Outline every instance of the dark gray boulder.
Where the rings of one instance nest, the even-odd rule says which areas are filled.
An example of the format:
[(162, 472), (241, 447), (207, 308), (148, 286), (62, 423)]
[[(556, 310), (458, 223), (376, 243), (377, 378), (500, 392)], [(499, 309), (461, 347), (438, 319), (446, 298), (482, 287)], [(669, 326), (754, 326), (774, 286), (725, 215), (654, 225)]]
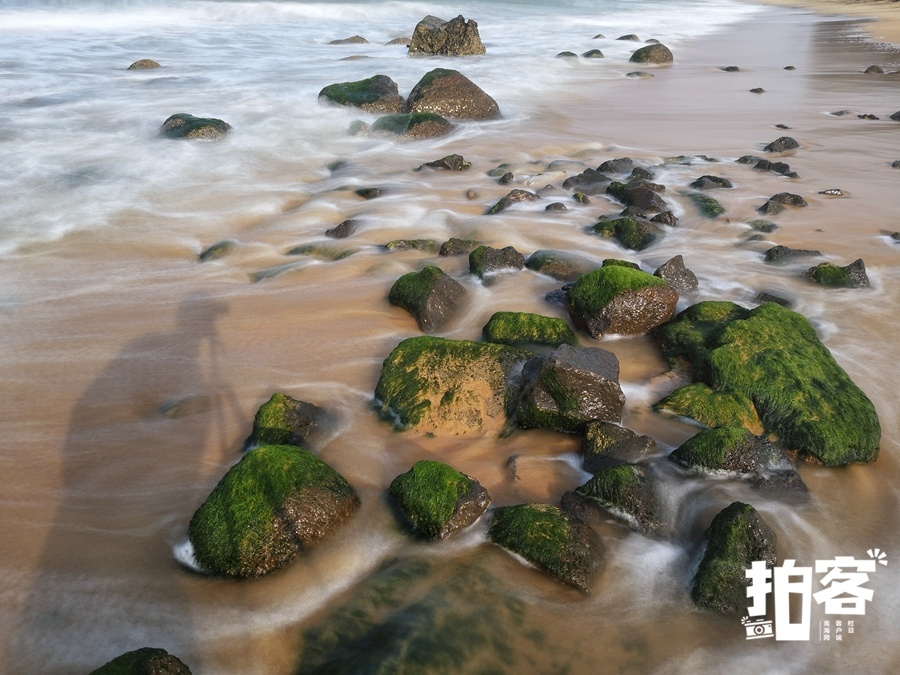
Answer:
[(648, 64), (665, 64), (672, 63), (674, 59), (672, 52), (664, 44), (650, 44), (635, 51), (631, 56), (629, 61), (635, 63)]
[(635, 206), (646, 212), (659, 212), (667, 210), (668, 206), (659, 193), (666, 191), (664, 186), (644, 180), (624, 182), (613, 182), (607, 188), (607, 193), (627, 206)]
[(597, 171), (609, 173), (625, 173), (632, 172), (635, 167), (632, 159), (628, 157), (605, 160), (597, 169)]
[(503, 271), (513, 271), (523, 269), (525, 263), (524, 256), (511, 246), (500, 249), (482, 245), (473, 250), (469, 255), (470, 272), (483, 280), (488, 275)]
[(99, 668), (92, 671), (89, 675), (191, 675), (190, 669), (174, 655), (168, 653), (165, 649), (147, 647), (127, 652), (115, 658)]
[(457, 154), (452, 154), (430, 162), (425, 163), (422, 167), (427, 167), (437, 169), (453, 171), (465, 171), (471, 168), (471, 163), (465, 160), (464, 156)]
[(796, 149), (800, 147), (798, 142), (790, 136), (783, 136), (765, 146), (764, 151), (774, 153), (778, 153), (793, 149)]
[(325, 231), (325, 236), (336, 239), (341, 239), (349, 237), (355, 232), (359, 225), (359, 221), (352, 219), (346, 219), (334, 227)]
[(680, 293), (689, 293), (697, 290), (699, 284), (696, 276), (692, 271), (685, 267), (682, 255), (676, 255), (656, 269), (653, 275), (665, 280), (667, 282)]
[(472, 251), (480, 245), (480, 242), (473, 240), (466, 240), (458, 238), (452, 238), (442, 243), (439, 250), (439, 255), (445, 257), (464, 255), (468, 255)]
[(349, 106), (356, 107), (369, 112), (386, 113), (397, 113), (406, 112), (406, 103), (398, 91), (398, 85), (389, 77), (381, 74), (359, 81), (338, 83), (326, 86), (319, 93), (319, 100), (342, 106)]
[(739, 502), (734, 502), (716, 515), (710, 526), (704, 553), (693, 581), (691, 594), (694, 603), (701, 608), (727, 614), (745, 614), (748, 605), (746, 592), (749, 582), (745, 575), (745, 570), (749, 569), (754, 561), (763, 561), (769, 569), (777, 565), (775, 533), (752, 506)]
[(419, 22), (414, 29), (409, 47), (408, 56), (419, 56), (435, 55), (454, 56), (481, 55), (487, 53), (480, 37), (477, 23), (473, 20), (466, 21), (462, 14), (448, 21), (429, 15)]
[(508, 208), (514, 204), (522, 202), (533, 202), (541, 199), (540, 195), (526, 190), (518, 189), (514, 189), (486, 211), (486, 215), (492, 215), (500, 212)]
[(596, 420), (618, 422), (621, 418), (625, 397), (618, 382), (619, 368), (618, 358), (612, 353), (598, 348), (584, 348), (563, 344), (547, 356), (538, 356), (526, 362), (522, 373), (523, 387), (516, 414), (519, 425), (526, 428), (542, 428), (565, 432), (578, 432), (589, 422)]
[(160, 128), (160, 134), (166, 138), (179, 139), (194, 139), (217, 140), (225, 137), (232, 128), (229, 124), (220, 119), (214, 118), (200, 118), (184, 113), (178, 113), (167, 118)]
[(463, 304), (466, 292), (463, 286), (435, 266), (429, 266), (418, 272), (409, 273), (399, 278), (391, 288), (388, 299), (391, 304), (404, 308), (414, 317), (420, 329), (426, 333), (432, 333), (439, 330), (455, 317)]
[(809, 204), (799, 195), (786, 192), (782, 192), (776, 194), (769, 198), (770, 201), (781, 204), (793, 206), (804, 207)]
[(594, 169), (589, 168), (581, 173), (568, 178), (563, 182), (562, 187), (569, 190), (576, 190), (589, 195), (604, 193), (612, 181), (609, 177)]
[(582, 440), (583, 466), (585, 471), (595, 473), (603, 469), (622, 464), (639, 464), (657, 453), (657, 446), (655, 440), (648, 436), (638, 434), (631, 430), (614, 423), (602, 421), (591, 421), (585, 427)]
[(733, 184), (727, 179), (723, 177), (712, 175), (704, 175), (691, 183), (690, 187), (701, 190), (727, 188), (733, 188)]
[(489, 120), (502, 117), (496, 101), (459, 71), (441, 68), (437, 68), (426, 74), (416, 85), (408, 96), (407, 103), (410, 112), (432, 112), (451, 119)]
[(672, 211), (664, 211), (650, 218), (651, 222), (665, 225), (671, 227), (678, 227), (678, 219)]

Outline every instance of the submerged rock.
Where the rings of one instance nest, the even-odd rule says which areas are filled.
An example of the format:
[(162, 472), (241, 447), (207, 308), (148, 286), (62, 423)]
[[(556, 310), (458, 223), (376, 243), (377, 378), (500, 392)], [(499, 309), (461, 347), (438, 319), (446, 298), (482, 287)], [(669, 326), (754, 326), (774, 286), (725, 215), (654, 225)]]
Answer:
[(727, 179), (719, 176), (711, 175), (704, 175), (691, 183), (690, 187), (701, 190), (729, 188), (733, 188), (733, 184)]
[(666, 191), (664, 186), (644, 180), (638, 179), (626, 183), (618, 182), (612, 182), (607, 188), (607, 193), (627, 206), (634, 206), (646, 212), (656, 211), (660, 212), (668, 209), (666, 202), (658, 193)]
[(692, 193), (688, 195), (691, 200), (700, 213), (708, 218), (713, 219), (725, 213), (724, 207), (714, 198), (704, 194), (698, 193)]
[(697, 606), (722, 613), (746, 614), (748, 581), (744, 573), (756, 561), (764, 561), (769, 568), (776, 567), (776, 535), (752, 506), (739, 502), (735, 502), (718, 513), (710, 525), (705, 551), (692, 585), (692, 599)]
[(870, 283), (862, 259), (858, 259), (852, 263), (843, 267), (826, 262), (809, 269), (806, 274), (812, 280), (824, 286), (846, 288), (856, 288), (869, 287)]
[(549, 345), (557, 347), (563, 344), (577, 345), (577, 338), (563, 319), (522, 312), (495, 312), (482, 330), (483, 338), (488, 342), (510, 345), (525, 345), (532, 344)]
[(540, 195), (533, 192), (520, 189), (514, 189), (501, 199), (486, 212), (487, 215), (492, 215), (500, 212), (516, 203), (523, 202), (533, 202), (541, 199)]
[(568, 190), (577, 190), (587, 194), (599, 194), (605, 192), (612, 181), (608, 176), (592, 168), (589, 168), (581, 173), (568, 178), (563, 182), (562, 187)]
[(486, 53), (478, 31), (478, 24), (473, 20), (466, 21), (462, 14), (449, 21), (428, 15), (416, 25), (410, 42), (408, 56), (436, 55), (453, 56), (482, 55)]
[(589, 422), (596, 420), (619, 422), (626, 399), (618, 382), (619, 366), (617, 357), (611, 352), (597, 348), (582, 348), (564, 344), (548, 355), (535, 357), (525, 364), (522, 375), (524, 384), (517, 411), (517, 422), (524, 428), (543, 428), (563, 432), (578, 432)]
[(189, 535), (195, 558), (202, 569), (214, 575), (241, 578), (259, 577), (289, 564), (297, 554), (319, 542), (352, 516), (359, 507), (360, 501), (355, 491), (339, 473), (304, 449), (288, 445), (262, 445), (248, 452), (226, 474), (190, 520)]
[(376, 134), (381, 133), (392, 134), (414, 139), (424, 139), (435, 138), (447, 135), (454, 129), (453, 125), (442, 116), (432, 113), (419, 112), (410, 114), (395, 114), (382, 117), (375, 121), (370, 128), (370, 132)]
[(511, 409), (519, 391), (512, 378), (518, 365), (534, 355), (529, 351), (490, 343), (451, 340), (434, 337), (419, 336), (402, 341), (384, 361), (375, 392), (375, 397), (382, 415), (393, 419), (399, 428), (425, 432), (459, 434), (482, 432), (490, 428), (502, 428), (506, 422), (506, 412)]
[(455, 119), (488, 120), (502, 117), (497, 102), (459, 71), (441, 68), (436, 68), (428, 73), (420, 80), (409, 94), (407, 103), (410, 112), (426, 112), (435, 113), (447, 118)]
[(391, 304), (404, 308), (415, 318), (421, 331), (431, 333), (439, 330), (456, 316), (463, 303), (466, 292), (463, 286), (435, 266), (429, 266), (418, 272), (408, 273), (395, 282), (389, 293), (388, 299)]
[(397, 85), (390, 77), (383, 75), (376, 75), (363, 80), (333, 84), (325, 87), (319, 92), (319, 99), (338, 105), (356, 107), (370, 112), (387, 113), (400, 113), (406, 111), (406, 104), (404, 100), (399, 94)]
[(497, 508), (487, 535), (491, 541), (517, 554), (555, 578), (586, 593), (590, 591), (591, 584), (602, 564), (603, 546), (599, 537), (586, 523), (554, 506), (546, 504), (523, 504)]
[(452, 238), (442, 243), (439, 250), (439, 255), (446, 257), (462, 255), (467, 255), (481, 244), (474, 240), (466, 240), (458, 238)]
[(231, 240), (222, 240), (211, 245), (202, 251), (198, 256), (198, 262), (207, 262), (221, 258), (229, 254), (237, 247), (237, 243)]
[(453, 171), (465, 171), (471, 168), (471, 163), (465, 160), (464, 156), (457, 154), (452, 154), (430, 162), (425, 163), (423, 166), (431, 168), (448, 170)]
[(653, 275), (664, 280), (680, 293), (689, 293), (697, 290), (699, 285), (696, 275), (684, 265), (683, 256), (679, 254), (670, 259), (657, 268)]
[(525, 260), (525, 267), (536, 272), (549, 276), (560, 281), (574, 281), (597, 267), (596, 263), (589, 259), (567, 251), (563, 251), (542, 249), (534, 252)]
[(583, 462), (584, 470), (591, 473), (622, 464), (637, 464), (656, 454), (657, 448), (655, 440), (645, 435), (640, 435), (631, 430), (610, 422), (592, 421), (585, 426), (582, 443)]
[(184, 113), (178, 113), (169, 117), (160, 128), (160, 134), (165, 137), (175, 139), (196, 139), (217, 140), (225, 137), (231, 129), (230, 125), (220, 119), (212, 118), (200, 118)]
[(607, 265), (580, 278), (569, 291), (567, 297), (567, 308), (574, 325), (585, 329), (593, 338), (599, 338), (608, 333), (631, 335), (645, 333), (670, 319), (674, 313), (678, 297), (678, 292), (664, 280), (641, 271), (618, 265)]
[(254, 419), (252, 431), (245, 443), (245, 449), (267, 444), (305, 446), (316, 433), (322, 431), (328, 421), (327, 413), (321, 408), (313, 404), (296, 399), (277, 391), (258, 409)]
[(596, 170), (600, 172), (613, 173), (628, 173), (633, 171), (635, 167), (632, 159), (628, 157), (624, 157), (622, 158), (616, 158), (604, 161)]
[(89, 675), (191, 675), (190, 669), (174, 655), (168, 653), (165, 649), (147, 647), (127, 652), (115, 658), (99, 668), (92, 671)]
[(656, 332), (664, 355), (671, 360), (682, 357), (690, 361), (694, 377), (718, 391), (740, 393), (751, 399), (767, 431), (776, 433), (785, 447), (797, 450), (803, 457), (831, 466), (873, 461), (877, 456), (881, 430), (874, 406), (865, 394), (855, 385), (818, 338), (813, 327), (805, 317), (772, 302), (750, 310), (730, 302), (702, 302), (690, 307)]
[(350, 237), (357, 229), (360, 223), (358, 220), (352, 219), (346, 219), (334, 227), (325, 231), (325, 236), (336, 239), (341, 239)]
[(440, 462), (423, 460), (415, 463), (408, 472), (396, 477), (392, 482), (388, 491), (402, 518), (415, 535), (422, 538), (443, 540), (474, 523), (489, 506), (491, 498), (478, 481)]

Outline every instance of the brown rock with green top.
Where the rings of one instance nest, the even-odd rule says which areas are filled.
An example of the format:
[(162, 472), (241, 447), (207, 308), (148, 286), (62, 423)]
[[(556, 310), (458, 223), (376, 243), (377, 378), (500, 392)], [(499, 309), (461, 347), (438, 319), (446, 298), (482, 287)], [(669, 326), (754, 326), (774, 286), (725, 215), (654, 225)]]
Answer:
[(586, 523), (553, 505), (536, 503), (497, 508), (487, 535), (491, 541), (521, 556), (540, 569), (557, 579), (585, 593), (589, 592), (593, 581), (602, 566), (604, 549), (600, 538)]
[(858, 259), (852, 263), (843, 267), (830, 263), (822, 263), (808, 270), (806, 276), (815, 282), (824, 286), (840, 288), (867, 288), (870, 284), (862, 259)]
[(486, 490), (474, 479), (440, 462), (423, 460), (415, 463), (407, 472), (396, 477), (389, 486), (389, 493), (401, 519), (413, 534), (421, 538), (443, 540), (474, 523), (489, 506), (491, 499)]
[(252, 450), (230, 469), (190, 520), (189, 533), (195, 559), (202, 569), (213, 575), (238, 578), (249, 578), (262, 576), (287, 565), (298, 555), (329, 535), (357, 511), (360, 501), (355, 491), (339, 473), (304, 449), (287, 445), (263, 445)]
[(410, 112), (426, 112), (435, 113), (450, 119), (489, 120), (501, 117), (499, 107), (494, 99), (463, 74), (456, 70), (437, 68), (427, 73), (416, 85), (409, 94), (407, 102)]
[(627, 216), (603, 218), (593, 226), (592, 231), (601, 236), (614, 239), (626, 249), (640, 251), (651, 245), (656, 239), (660, 232), (659, 228), (651, 221), (641, 218), (635, 218)]
[(268, 444), (305, 446), (316, 433), (323, 430), (327, 422), (327, 413), (316, 405), (292, 398), (284, 393), (276, 392), (260, 407), (255, 415), (252, 432), (245, 444), (246, 448)]
[(583, 466), (585, 471), (595, 473), (603, 469), (622, 464), (635, 464), (645, 461), (657, 453), (657, 446), (655, 440), (648, 436), (638, 434), (615, 423), (602, 421), (591, 421), (585, 427), (582, 440)]
[(381, 117), (370, 126), (369, 132), (373, 134), (381, 134), (394, 135), (416, 140), (436, 138), (447, 135), (453, 131), (454, 127), (450, 122), (441, 116), (433, 113), (418, 112), (409, 114), (394, 114)]
[(429, 266), (418, 272), (410, 273), (403, 276), (395, 282), (389, 293), (388, 299), (390, 303), (406, 309), (415, 319), (422, 332), (430, 333), (440, 330), (457, 315), (464, 302), (466, 292), (463, 286), (435, 266)]
[(629, 335), (645, 333), (669, 320), (674, 313), (679, 294), (664, 280), (639, 270), (617, 265), (606, 265), (578, 279), (568, 292), (566, 301), (569, 314), (576, 327), (582, 328), (595, 338), (599, 338), (608, 333)]

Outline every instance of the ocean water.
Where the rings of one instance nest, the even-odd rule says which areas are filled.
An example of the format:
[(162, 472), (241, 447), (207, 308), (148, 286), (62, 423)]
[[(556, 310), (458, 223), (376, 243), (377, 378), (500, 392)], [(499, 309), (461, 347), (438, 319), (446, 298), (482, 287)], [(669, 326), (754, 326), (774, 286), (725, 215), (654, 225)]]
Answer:
[[(449, 645), (467, 634), (475, 657), (462, 672), (493, 666), (498, 672), (795, 673), (889, 672), (900, 656), (891, 641), (898, 604), (896, 564), (900, 425), (896, 393), (898, 270), (895, 242), (896, 129), (888, 119), (895, 80), (861, 75), (870, 63), (900, 68), (896, 50), (874, 50), (860, 39), (860, 25), (726, 0), (495, 2), (0, 2), (0, 422), (0, 671), (14, 674), (87, 672), (130, 648), (159, 645), (180, 656), (195, 673), (294, 673), (339, 631), (332, 620), (356, 609), (384, 618), (384, 634), (400, 635), (428, 615), (443, 627)], [(395, 238), (472, 238), (529, 253), (545, 247), (575, 251), (598, 264), (607, 257), (630, 259), (649, 271), (679, 253), (701, 281), (699, 293), (679, 303), (726, 298), (750, 306), (761, 289), (788, 296), (878, 408), (884, 432), (878, 463), (835, 470), (797, 466), (813, 497), (805, 506), (784, 503), (728, 481), (672, 478), (668, 499), (679, 536), (654, 542), (607, 522), (595, 523), (608, 549), (606, 568), (589, 598), (561, 586), (485, 542), (484, 519), (461, 538), (436, 548), (409, 541), (396, 527), (383, 490), (417, 459), (441, 459), (481, 480), (498, 506), (529, 501), (552, 502), (584, 481), (577, 437), (547, 432), (431, 438), (394, 432), (371, 408), (381, 362), (401, 339), (419, 333), (409, 315), (385, 301), (393, 280), (426, 264), (438, 264), (466, 287), (470, 304), (441, 335), (476, 340), (493, 311), (515, 309), (565, 317), (564, 309), (543, 300), (561, 282), (529, 272), (501, 276), (488, 286), (469, 275), (467, 261), (420, 251), (384, 252)], [(364, 507), (345, 529), (285, 570), (245, 584), (206, 578), (182, 566), (189, 518), (239, 454), (257, 408), (276, 390), (328, 409), (334, 423), (312, 448), (357, 488)], [(802, 563), (881, 548), (890, 558), (870, 583), (876, 594), (853, 639), (841, 644), (748, 642), (738, 621), (694, 610), (687, 595), (704, 530), (715, 513), (736, 498), (753, 503), (779, 533), (779, 555)], [(461, 124), (446, 138), (413, 142), (347, 134), (350, 125), (376, 116), (318, 103), (321, 87), (385, 73), (406, 93), (435, 67), (457, 68), (498, 101), (502, 119)], [(564, 178), (626, 154), (654, 171), (681, 223), (640, 254), (585, 233), (597, 217), (621, 209), (599, 194), (584, 208), (567, 202)], [(662, 457), (697, 431), (650, 408), (679, 383), (648, 338), (581, 338), (582, 346), (602, 346), (618, 355), (627, 402), (623, 424), (657, 439)], [(403, 46), (388, 46), (426, 15), (475, 19), (488, 53), (482, 57), (409, 59)], [(822, 258), (844, 265), (862, 256), (873, 286), (867, 290), (824, 291), (802, 278), (809, 261), (774, 268), (761, 257), (774, 244), (822, 249)], [(159, 137), (160, 124), (177, 111), (225, 119), (233, 131), (220, 142), (179, 142)], [(784, 157), (802, 177), (792, 180), (733, 163), (787, 132), (799, 138), (801, 149)], [(712, 222), (699, 215), (683, 192), (703, 172), (728, 176), (737, 189), (718, 195), (728, 214)], [(550, 216), (540, 201), (487, 217), (484, 211), (513, 187), (535, 190), (547, 186), (570, 210)], [(779, 229), (763, 236), (750, 227), (764, 198), (789, 189), (811, 204), (775, 217)], [(630, 53), (651, 37), (673, 49), (675, 65), (649, 69), (651, 79), (628, 78)], [(376, 602), (382, 580), (406, 565), (428, 570), (397, 597), (395, 614)], [(416, 168), (455, 151), (474, 165), (459, 175)], [(335, 242), (323, 232), (350, 217), (361, 223), (353, 237)], [(200, 264), (197, 254), (223, 239), (234, 243), (227, 257)], [(515, 183), (501, 187), (486, 172), (508, 162)], [(602, 49), (604, 59), (556, 59), (557, 52)], [(128, 71), (128, 64), (146, 57), (160, 62), (159, 70)], [(383, 197), (363, 201), (352, 191), (380, 186)], [(472, 634), (445, 627), (461, 620), (478, 626)], [(329, 45), (357, 34), (369, 44)], [(461, 608), (446, 597), (461, 582)], [(313, 246), (311, 255), (288, 254), (296, 246)], [(432, 663), (421, 672), (458, 672)], [(842, 199), (819, 194), (839, 186)], [(640, 42), (615, 40), (633, 32)]]

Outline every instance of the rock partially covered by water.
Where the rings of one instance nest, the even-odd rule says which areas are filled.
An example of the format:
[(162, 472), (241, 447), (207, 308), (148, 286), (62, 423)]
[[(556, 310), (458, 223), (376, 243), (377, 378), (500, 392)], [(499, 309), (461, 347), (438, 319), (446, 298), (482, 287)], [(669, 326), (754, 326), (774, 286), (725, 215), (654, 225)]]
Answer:
[(455, 317), (462, 305), (466, 294), (465, 288), (436, 266), (429, 266), (418, 272), (406, 274), (396, 281), (390, 290), (388, 299), (391, 304), (404, 308), (415, 318), (420, 330), (429, 334), (439, 330)]
[(801, 257), (809, 257), (820, 256), (821, 252), (817, 250), (795, 249), (783, 245), (779, 245), (766, 250), (764, 258), (766, 263), (778, 263)]
[(798, 142), (794, 138), (787, 136), (782, 136), (765, 146), (764, 150), (767, 152), (778, 153), (792, 149), (796, 149), (800, 147)]
[(526, 190), (518, 189), (514, 189), (501, 199), (486, 212), (487, 215), (492, 215), (500, 212), (516, 203), (523, 202), (530, 202), (537, 201), (541, 199), (540, 195)]
[(818, 338), (813, 327), (805, 317), (775, 303), (766, 303), (750, 311), (731, 302), (702, 302), (688, 308), (656, 332), (664, 355), (671, 360), (685, 357), (691, 364), (694, 377), (718, 391), (743, 394), (753, 402), (766, 429), (777, 434), (784, 447), (797, 450), (803, 457), (831, 466), (873, 461), (878, 454), (881, 429), (874, 406), (865, 394), (855, 385)]
[(586, 593), (590, 591), (592, 581), (601, 568), (604, 550), (600, 538), (586, 523), (552, 505), (536, 503), (503, 507), (496, 509), (488, 534), (491, 541), (521, 556), (534, 565), (557, 579)]
[(631, 56), (629, 60), (634, 63), (642, 63), (663, 64), (672, 63), (674, 59), (672, 52), (663, 44), (650, 44), (635, 51)]
[(160, 132), (164, 137), (176, 139), (200, 139), (217, 140), (226, 136), (231, 129), (230, 125), (220, 119), (212, 118), (199, 118), (186, 113), (178, 113), (169, 117), (160, 128)]
[(440, 462), (423, 460), (415, 463), (407, 472), (396, 477), (389, 486), (389, 494), (402, 519), (415, 535), (422, 538), (443, 540), (474, 523), (489, 506), (491, 499), (485, 489), (474, 479)]
[(585, 330), (594, 338), (599, 338), (608, 333), (631, 335), (645, 333), (673, 317), (679, 294), (664, 280), (641, 271), (618, 265), (606, 265), (601, 268), (581, 277), (567, 293), (567, 309), (574, 324)]
[(506, 412), (514, 404), (518, 390), (512, 378), (517, 366), (534, 355), (529, 351), (491, 343), (452, 340), (426, 336), (403, 340), (384, 361), (374, 394), (382, 415), (394, 419), (398, 427), (427, 433), (462, 434), (502, 428), (506, 422)]
[(423, 19), (416, 25), (410, 42), (408, 56), (440, 55), (453, 56), (481, 55), (487, 53), (480, 37), (477, 23), (473, 20), (466, 21), (462, 14), (448, 22), (430, 15)]
[(410, 112), (431, 112), (453, 119), (487, 120), (499, 118), (501, 114), (496, 101), (459, 71), (441, 68), (437, 68), (427, 73), (416, 85), (410, 93), (407, 101)]
[(297, 554), (315, 545), (352, 516), (359, 507), (360, 501), (355, 491), (339, 473), (304, 449), (288, 445), (263, 445), (252, 450), (230, 469), (190, 520), (189, 537), (197, 563), (208, 573), (220, 576), (243, 578), (259, 577), (289, 564)]
[(656, 239), (660, 230), (653, 222), (642, 218), (635, 218), (628, 216), (620, 217), (604, 217), (592, 227), (592, 231), (601, 236), (614, 239), (622, 246), (627, 249), (640, 251), (651, 245)]
[(870, 283), (862, 259), (858, 259), (852, 263), (843, 267), (829, 263), (822, 263), (808, 270), (807, 275), (810, 279), (824, 286), (844, 288), (854, 288), (869, 287)]
[(321, 408), (313, 404), (295, 399), (283, 393), (276, 392), (258, 410), (255, 416), (252, 431), (244, 446), (249, 448), (266, 444), (306, 446), (316, 433), (322, 431), (327, 421), (327, 413)]
[(128, 67), (128, 70), (139, 70), (156, 69), (161, 67), (159, 63), (152, 59), (141, 59), (134, 62)]
[(709, 428), (737, 424), (755, 433), (762, 433), (762, 423), (749, 396), (735, 391), (717, 391), (699, 381), (677, 389), (653, 406), (657, 410), (688, 418)]
[(389, 77), (380, 74), (363, 80), (339, 83), (326, 86), (319, 93), (319, 99), (339, 105), (356, 107), (370, 112), (385, 113), (399, 113), (406, 112), (406, 103), (399, 93), (397, 84)]
[(529, 269), (539, 273), (544, 274), (558, 280), (567, 282), (574, 281), (597, 267), (596, 263), (589, 259), (567, 251), (541, 249), (531, 254), (525, 261), (525, 266)]
[(585, 472), (595, 473), (603, 469), (622, 464), (638, 464), (658, 452), (655, 440), (648, 436), (638, 434), (631, 430), (610, 422), (592, 421), (585, 426), (582, 442), (583, 464)]
[(482, 331), (484, 339), (488, 342), (510, 345), (527, 345), (532, 344), (558, 346), (565, 344), (576, 345), (578, 340), (568, 325), (563, 319), (530, 313), (501, 311), (494, 313)]
[(444, 136), (452, 132), (454, 128), (453, 124), (440, 115), (433, 113), (420, 112), (409, 114), (393, 114), (382, 117), (375, 121), (369, 129), (370, 133), (380, 133), (391, 134), (412, 139), (428, 139)]
[(191, 675), (190, 669), (174, 655), (168, 653), (165, 649), (147, 647), (127, 652), (115, 658), (99, 668), (92, 671), (89, 675)]
[(763, 561), (769, 569), (777, 565), (775, 533), (752, 506), (739, 502), (735, 502), (718, 513), (710, 525), (706, 547), (692, 586), (692, 599), (697, 606), (719, 612), (745, 614), (748, 605), (746, 591), (749, 584), (744, 571), (749, 569), (754, 561)]
[(700, 213), (708, 218), (713, 219), (725, 213), (725, 209), (718, 200), (708, 195), (699, 193), (692, 193), (688, 195), (691, 200)]
[(619, 366), (617, 357), (611, 352), (597, 348), (584, 348), (562, 345), (549, 355), (535, 357), (525, 364), (522, 375), (524, 383), (517, 413), (518, 424), (527, 428), (542, 428), (565, 432), (578, 432), (589, 422), (597, 420), (619, 422), (626, 399), (618, 382)]
[(625, 183), (619, 182), (613, 182), (607, 188), (607, 193), (627, 206), (634, 206), (645, 212), (664, 211), (668, 208), (666, 203), (659, 193), (665, 191), (665, 186), (639, 179), (629, 181)]
[(732, 472), (748, 479), (756, 488), (789, 488), (806, 491), (805, 485), (784, 453), (766, 439), (755, 435), (742, 426), (724, 426), (716, 428), (703, 430), (674, 450), (668, 458), (680, 465), (703, 472)]
[(565, 493), (562, 499), (562, 508), (590, 522), (608, 512), (622, 519), (629, 528), (649, 536), (664, 536), (668, 530), (656, 482), (644, 466), (628, 464), (622, 464), (601, 469), (582, 486), (573, 491)]
[(525, 263), (524, 256), (511, 246), (500, 249), (482, 245), (474, 249), (469, 255), (470, 273), (482, 279), (492, 274), (504, 271), (513, 271), (523, 269)]
[(471, 168), (471, 163), (466, 160), (462, 155), (456, 154), (452, 154), (430, 162), (426, 162), (423, 166), (424, 167), (454, 171), (465, 171)]
[(668, 283), (680, 293), (689, 293), (697, 290), (699, 285), (696, 275), (684, 265), (683, 255), (676, 255), (657, 268), (653, 275), (665, 280)]

